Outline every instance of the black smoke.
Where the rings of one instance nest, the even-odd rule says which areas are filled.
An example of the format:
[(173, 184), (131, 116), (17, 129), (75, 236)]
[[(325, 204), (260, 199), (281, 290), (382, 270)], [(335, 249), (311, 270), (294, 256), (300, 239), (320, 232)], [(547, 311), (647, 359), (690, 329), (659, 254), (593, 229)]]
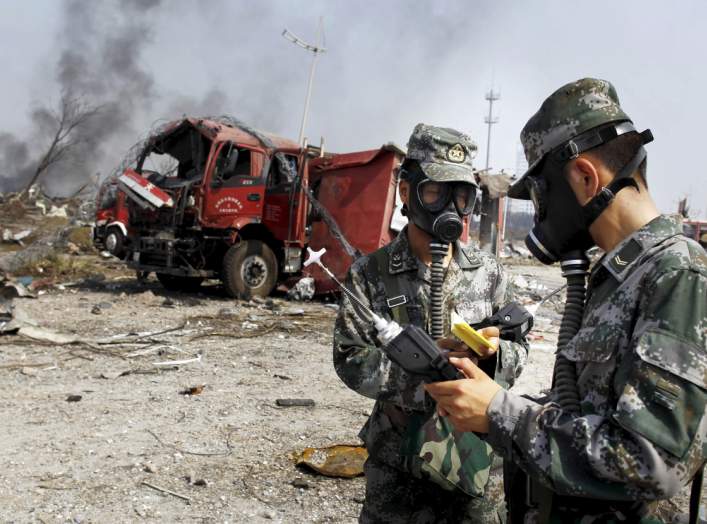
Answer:
[(136, 0), (99, 3), (86, 0), (65, 0), (58, 42), (58, 53), (54, 67), (55, 92), (47, 97), (54, 101), (36, 105), (30, 112), (31, 130), (27, 138), (21, 138), (6, 131), (0, 135), (0, 191), (19, 190), (27, 183), (55, 133), (59, 97), (78, 99), (88, 107), (98, 107), (98, 112), (75, 130), (71, 140), (76, 143), (65, 157), (46, 171), (40, 180), (50, 194), (69, 194), (87, 181), (91, 175), (109, 168), (106, 164), (116, 159), (115, 148), (121, 148), (127, 137), (135, 134), (134, 124), (135, 114), (151, 111), (156, 97), (153, 76), (141, 61), (144, 48), (151, 44), (149, 21), (160, 8), (160, 0)]
[[(306, 135), (315, 143), (325, 134), (328, 148), (343, 151), (376, 147), (391, 140), (404, 144), (409, 132), (419, 120), (465, 128), (472, 112), (452, 88), (469, 89), (459, 76), (468, 77), (469, 59), (459, 42), (482, 38), (483, 18), (466, 18), (465, 3), (447, 3), (441, 8), (402, 0), (375, 6), (365, 2), (313, 1), (305, 10), (286, 0), (202, 2), (143, 0), (93, 2), (86, 0), (64, 0), (51, 72), (47, 79), (46, 96), (30, 115), (31, 131), (25, 136), (7, 134), (0, 137), (0, 190), (19, 189), (34, 169), (51, 132), (51, 125), (37, 123), (37, 115), (49, 115), (62, 93), (84, 97), (86, 103), (100, 107), (100, 113), (79, 130), (80, 143), (67, 158), (44, 175), (43, 182), (50, 194), (69, 194), (98, 171), (105, 177), (117, 167), (127, 150), (155, 124), (184, 115), (231, 114), (259, 129), (296, 139), (299, 128), (311, 55), (280, 37), (285, 26), (309, 42), (313, 41), (319, 14), (323, 15), (328, 51), (319, 59)], [(8, 159), (10, 149), (22, 153)]]

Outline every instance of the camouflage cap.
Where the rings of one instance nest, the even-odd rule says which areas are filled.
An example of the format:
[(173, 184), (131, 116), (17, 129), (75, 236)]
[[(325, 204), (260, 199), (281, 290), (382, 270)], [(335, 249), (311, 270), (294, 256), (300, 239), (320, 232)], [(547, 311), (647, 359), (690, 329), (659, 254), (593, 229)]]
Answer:
[(529, 167), (525, 174), (510, 189), (509, 196), (516, 198), (528, 198), (523, 179), (532, 173), (546, 154), (558, 146), (583, 133), (597, 127), (611, 122), (630, 121), (629, 117), (621, 108), (616, 90), (610, 82), (600, 79), (584, 78), (561, 87), (545, 100), (538, 111), (530, 118), (521, 132), (520, 137)]
[(477, 151), (477, 146), (469, 136), (451, 128), (441, 128), (420, 123), (415, 128), (408, 142), (406, 158), (418, 161), (425, 175), (432, 180), (439, 182), (467, 182), (476, 184), (472, 163)]

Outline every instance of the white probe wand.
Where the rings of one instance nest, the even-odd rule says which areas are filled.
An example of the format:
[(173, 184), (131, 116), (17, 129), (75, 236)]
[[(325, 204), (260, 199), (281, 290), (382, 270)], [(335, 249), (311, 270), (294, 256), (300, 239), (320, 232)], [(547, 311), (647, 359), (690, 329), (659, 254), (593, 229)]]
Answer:
[(316, 252), (307, 246), (308, 257), (304, 264), (304, 268), (312, 264), (317, 264), (344, 292), (372, 318), (375, 327), (378, 332), (379, 338), (383, 344), (387, 344), (402, 332), (402, 328), (394, 321), (388, 321), (376, 314), (367, 306), (352, 292), (343, 285), (336, 277), (321, 261), (322, 256), (327, 252), (325, 247)]

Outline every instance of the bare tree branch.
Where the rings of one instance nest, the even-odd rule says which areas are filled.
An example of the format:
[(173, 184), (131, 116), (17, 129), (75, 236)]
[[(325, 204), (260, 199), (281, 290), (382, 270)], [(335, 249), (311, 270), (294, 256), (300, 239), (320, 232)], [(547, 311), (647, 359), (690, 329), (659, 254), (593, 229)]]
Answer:
[(87, 103), (82, 96), (73, 96), (66, 91), (62, 96), (59, 105), (58, 112), (51, 111), (50, 115), (54, 119), (55, 131), (48, 147), (38, 164), (32, 177), (20, 195), (25, 197), (30, 189), (50, 166), (59, 162), (64, 158), (66, 154), (79, 144), (82, 140), (77, 136), (77, 130), (84, 125), (101, 111), (101, 107)]

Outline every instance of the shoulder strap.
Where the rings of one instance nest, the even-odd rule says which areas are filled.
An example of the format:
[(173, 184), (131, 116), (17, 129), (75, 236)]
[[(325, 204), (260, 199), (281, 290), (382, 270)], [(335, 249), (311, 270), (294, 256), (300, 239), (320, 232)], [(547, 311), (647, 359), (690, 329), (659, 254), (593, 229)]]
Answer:
[(390, 308), (393, 319), (400, 325), (406, 325), (410, 323), (409, 317), (406, 305), (408, 300), (402, 291), (397, 278), (389, 274), (388, 269), (389, 262), (387, 250), (383, 248), (372, 253), (369, 260), (376, 265), (376, 272), (378, 277), (383, 284), (388, 306)]

